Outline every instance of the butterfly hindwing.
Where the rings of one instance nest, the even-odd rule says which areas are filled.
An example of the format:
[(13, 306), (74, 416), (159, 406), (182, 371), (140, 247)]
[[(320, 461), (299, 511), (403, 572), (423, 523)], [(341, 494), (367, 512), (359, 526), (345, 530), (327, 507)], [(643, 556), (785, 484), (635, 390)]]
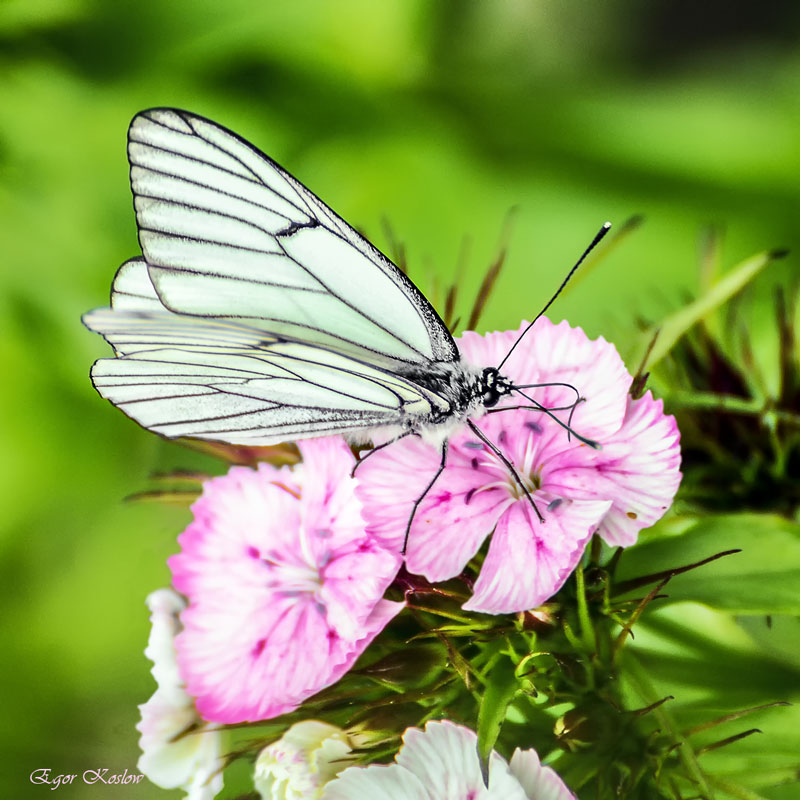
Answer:
[(405, 416), (419, 417), (447, 407), (443, 399), (398, 376), (348, 355), (316, 345), (282, 339), (242, 320), (218, 319), (176, 314), (163, 307), (150, 280), (147, 264), (140, 258), (122, 264), (112, 287), (111, 308), (92, 311), (84, 316), (85, 325), (104, 336), (119, 357), (98, 360), (92, 370), (92, 380), (100, 393), (145, 427), (168, 437), (186, 436), (222, 440), (233, 443), (266, 445), (305, 436), (352, 432), (375, 427), (401, 425)]

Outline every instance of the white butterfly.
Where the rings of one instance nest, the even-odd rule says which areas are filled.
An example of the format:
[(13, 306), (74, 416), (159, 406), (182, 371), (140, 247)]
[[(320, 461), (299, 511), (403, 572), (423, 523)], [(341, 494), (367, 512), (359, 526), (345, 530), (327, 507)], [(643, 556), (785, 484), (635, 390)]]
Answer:
[(464, 363), (446, 325), (414, 284), (386, 257), (280, 166), (237, 135), (202, 117), (174, 109), (159, 108), (141, 112), (132, 121), (128, 136), (131, 183), (143, 257), (122, 264), (112, 284), (111, 307), (93, 310), (82, 317), (88, 328), (101, 334), (114, 348), (116, 357), (97, 360), (90, 375), (98, 392), (143, 426), (166, 437), (191, 437), (248, 445), (262, 445), (338, 433), (367, 440), (380, 428), (396, 438), (414, 433), (441, 445), (444, 467), (447, 437), (456, 425), (467, 423), (484, 439), (471, 420), (514, 390), (521, 390), (500, 374), (498, 364), (477, 369)]

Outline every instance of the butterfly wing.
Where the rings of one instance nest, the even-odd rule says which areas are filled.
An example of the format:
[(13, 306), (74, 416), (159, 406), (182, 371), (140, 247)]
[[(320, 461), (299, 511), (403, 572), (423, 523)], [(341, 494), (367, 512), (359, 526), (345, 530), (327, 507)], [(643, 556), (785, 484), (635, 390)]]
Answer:
[(268, 157), (231, 132), (199, 116), (172, 109), (155, 109), (138, 114), (130, 125), (128, 151), (140, 242), (153, 286), (163, 306), (174, 312), (202, 317), (256, 320), (259, 328), (272, 334), (335, 350), (391, 370), (423, 366), (431, 362), (458, 361), (459, 353), (449, 331), (422, 294), (392, 263), (313, 194)]
[(360, 431), (381, 426), (396, 426), (409, 417), (417, 419), (448, 406), (438, 395), (379, 367), (322, 346), (284, 339), (243, 321), (177, 314), (163, 307), (150, 279), (146, 262), (136, 258), (122, 265), (112, 287), (111, 308), (91, 311), (83, 319), (90, 329), (102, 334), (113, 347), (118, 357), (97, 360), (91, 374), (97, 391), (146, 428), (169, 437), (195, 437), (239, 444), (268, 445), (294, 438)]

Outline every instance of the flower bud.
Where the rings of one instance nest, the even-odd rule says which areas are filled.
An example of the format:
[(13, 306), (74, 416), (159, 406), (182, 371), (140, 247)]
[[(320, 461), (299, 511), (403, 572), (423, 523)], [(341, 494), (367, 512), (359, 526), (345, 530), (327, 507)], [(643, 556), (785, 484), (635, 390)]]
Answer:
[(255, 787), (264, 800), (314, 800), (320, 797), (324, 786), (341, 771), (352, 763), (351, 744), (345, 732), (336, 726), (316, 720), (308, 720), (294, 724), (280, 740), (269, 745), (261, 751), (255, 763), (254, 780)]

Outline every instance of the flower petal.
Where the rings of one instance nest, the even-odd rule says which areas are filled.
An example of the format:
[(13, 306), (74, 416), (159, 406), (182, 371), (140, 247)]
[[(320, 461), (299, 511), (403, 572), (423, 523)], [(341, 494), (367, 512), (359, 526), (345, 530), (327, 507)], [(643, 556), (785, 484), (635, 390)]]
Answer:
[[(571, 425), (578, 433), (589, 438), (602, 439), (620, 428), (625, 411), (625, 398), (632, 379), (613, 344), (600, 337), (595, 340), (589, 339), (581, 328), (573, 328), (565, 321), (555, 324), (545, 317), (540, 317), (523, 341), (524, 345), (517, 347), (503, 368), (503, 373), (517, 385), (560, 382), (573, 385), (584, 400), (575, 409)], [(466, 360), (479, 367), (499, 363), (498, 354), (507, 352), (529, 323), (523, 322), (518, 331), (496, 332), (480, 337), (475, 334), (464, 334), (458, 342)], [(567, 387), (551, 386), (525, 391), (546, 408), (556, 408), (574, 403), (576, 393)], [(517, 405), (525, 401), (517, 395), (513, 395), (503, 403)], [(566, 414), (562, 411), (559, 416), (566, 420)]]
[(327, 552), (364, 536), (364, 522), (361, 511), (361, 504), (355, 499), (356, 481), (348, 479), (356, 462), (350, 448), (341, 437), (325, 437), (320, 439), (304, 440), (297, 444), (303, 458), (302, 467), (304, 476), (310, 477), (302, 483), (301, 524), (307, 534), (309, 547), (317, 558), (324, 560)]
[(176, 660), (174, 640), (180, 629), (178, 615), (185, 607), (185, 600), (172, 589), (164, 588), (152, 592), (145, 601), (150, 611), (151, 631), (144, 653), (153, 663), (151, 671), (162, 693), (174, 693), (177, 700), (185, 696), (183, 681), (180, 676)]
[(517, 748), (512, 755), (510, 766), (512, 772), (523, 787), (529, 800), (575, 800), (575, 796), (571, 793), (559, 776), (550, 768), (541, 765), (538, 755), (533, 749), (523, 750)]
[(536, 607), (548, 599), (560, 588), (579, 560), (585, 545), (603, 516), (611, 506), (611, 501), (564, 501), (546, 515), (544, 524), (538, 521), (526, 500), (519, 500), (505, 512), (498, 523), (472, 597), (462, 608), (487, 613), (510, 613)]
[(460, 574), (468, 562), (480, 547), (483, 541), (491, 532), (504, 510), (513, 500), (506, 491), (499, 489), (477, 491), (474, 471), (469, 468), (453, 466), (446, 469), (420, 506), (414, 518), (405, 561), (410, 572), (423, 575), (430, 581), (446, 580)]
[(396, 758), (397, 764), (419, 777), (427, 789), (429, 797), (439, 800), (462, 800), (469, 797), (478, 800), (527, 800), (520, 784), (512, 774), (507, 763), (495, 751), (490, 755), (489, 789), (484, 784), (477, 753), (477, 735), (469, 729), (446, 721), (427, 722), (424, 732), (414, 728), (407, 730), (404, 736), (404, 744)]
[(368, 537), (363, 537), (352, 544), (352, 552), (345, 552), (331, 559), (321, 572), (323, 578), (318, 597), (325, 606), (327, 620), (340, 636), (351, 639), (357, 639), (363, 634), (365, 621), (372, 614), (376, 599), (382, 596), (398, 572), (401, 561), (399, 556), (384, 549)]
[(671, 504), (681, 480), (679, 433), (674, 417), (663, 414), (663, 401), (655, 400), (648, 391), (644, 396), (636, 400), (629, 398), (625, 418), (620, 430), (603, 443), (603, 450), (585, 453), (585, 464), (549, 472), (547, 485), (555, 492), (586, 499), (603, 497), (613, 499), (613, 504), (597, 532), (611, 546), (629, 546), (635, 542), (640, 530), (657, 522)]
[(352, 762), (350, 741), (343, 730), (333, 725), (315, 720), (305, 720), (295, 724), (277, 741), (264, 748), (257, 757), (254, 769), (254, 786), (264, 800), (316, 800), (321, 797), (324, 786)]
[(356, 472), (358, 483), (356, 493), (362, 504), (368, 531), (382, 547), (396, 553), (401, 552), (407, 526), (415, 500), (420, 497), (439, 467), (441, 455), (436, 448), (413, 436), (408, 436), (403, 439), (388, 445), (379, 451), (369, 454), (364, 463), (359, 465)]
[(176, 705), (174, 697), (159, 688), (148, 701), (140, 706), (141, 720), (136, 726), (141, 734), (139, 743), (142, 753), (137, 763), (138, 769), (154, 783), (162, 788), (182, 788), (198, 799), (209, 800), (221, 790), (223, 780), (221, 772), (224, 764), (220, 754), (220, 735), (218, 731), (201, 730), (180, 736), (184, 731), (197, 724), (197, 716), (189, 698), (184, 695), (184, 703)]
[(353, 641), (338, 639), (332, 642), (328, 681), (325, 685), (333, 683), (340, 679), (353, 665), (366, 648), (383, 629), (406, 605), (402, 602), (397, 602), (382, 599), (378, 601), (369, 617), (364, 621), (360, 638)]
[(429, 793), (423, 783), (416, 776), (394, 764), (390, 765), (372, 765), (368, 767), (351, 767), (345, 770), (334, 780), (326, 786), (321, 800), (353, 800), (357, 798), (365, 800), (434, 800), (434, 796)]

